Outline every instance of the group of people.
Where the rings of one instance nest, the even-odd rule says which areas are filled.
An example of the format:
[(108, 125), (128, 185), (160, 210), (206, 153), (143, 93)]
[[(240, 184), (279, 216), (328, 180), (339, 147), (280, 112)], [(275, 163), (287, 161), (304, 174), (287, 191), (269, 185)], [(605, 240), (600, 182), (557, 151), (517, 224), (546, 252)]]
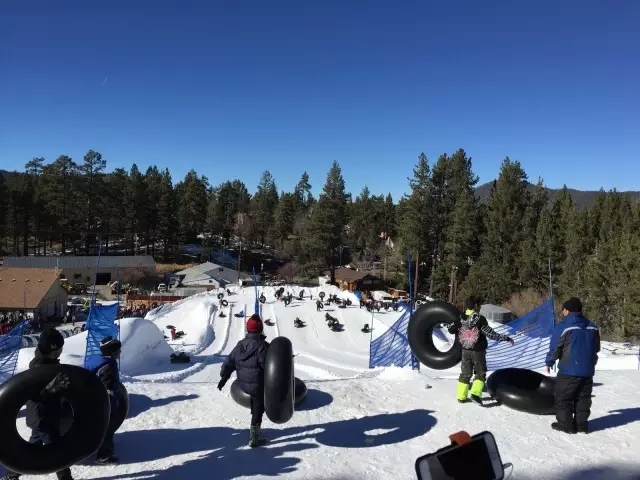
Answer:
[[(551, 429), (568, 434), (581, 433), (588, 433), (588, 423), (592, 402), (593, 378), (600, 348), (600, 336), (598, 327), (582, 314), (583, 306), (578, 298), (573, 297), (564, 302), (562, 309), (563, 319), (555, 327), (545, 361), (547, 373), (551, 373), (557, 362), (558, 370), (555, 385), (555, 399), (556, 421), (551, 424)], [(489, 325), (486, 318), (479, 313), (479, 300), (472, 298), (465, 300), (465, 310), (461, 317), (447, 327), (450, 333), (455, 334), (462, 348), (461, 372), (457, 388), (457, 400), (461, 403), (472, 401), (482, 405), (482, 395), (487, 373), (486, 351), (488, 344), (487, 339), (515, 344), (514, 339), (494, 331)]]
[[(34, 398), (28, 401), (26, 407), (26, 424), (31, 430), (29, 443), (45, 445), (55, 442), (62, 435), (61, 428), (61, 420), (70, 413), (64, 405), (65, 392), (69, 388), (70, 380), (66, 374), (60, 373)], [(100, 347), (101, 355), (96, 356), (89, 359), (86, 367), (100, 379), (108, 392), (111, 406), (111, 417), (106, 435), (101, 446), (96, 453), (96, 463), (101, 464), (110, 464), (117, 463), (118, 459), (115, 455), (113, 436), (115, 432), (114, 415), (118, 408), (118, 396), (119, 372), (117, 360), (120, 355), (121, 343), (117, 338), (107, 337), (101, 341)], [(47, 328), (40, 335), (34, 356), (29, 365), (30, 369), (37, 368), (42, 365), (54, 365), (60, 363), (60, 356), (63, 350), (64, 338), (59, 331), (53, 328)], [(59, 480), (74, 480), (70, 468), (66, 468), (56, 473)], [(20, 474), (8, 471), (1, 480), (14, 480), (19, 478)]]

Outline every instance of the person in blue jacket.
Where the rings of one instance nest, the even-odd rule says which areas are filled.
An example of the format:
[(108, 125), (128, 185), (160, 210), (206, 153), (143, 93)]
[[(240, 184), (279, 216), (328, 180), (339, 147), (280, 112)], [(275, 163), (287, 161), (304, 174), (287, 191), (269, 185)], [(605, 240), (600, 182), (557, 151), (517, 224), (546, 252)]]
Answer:
[(261, 426), (263, 415), (265, 411), (264, 400), (264, 371), (267, 352), (269, 345), (263, 332), (263, 322), (258, 314), (254, 314), (246, 322), (246, 337), (238, 342), (221, 367), (221, 379), (217, 387), (221, 391), (233, 372), (237, 371), (237, 381), (240, 388), (250, 397), (251, 417), (249, 446), (253, 448), (267, 444), (266, 439), (261, 438)]
[(549, 374), (556, 361), (558, 361), (558, 374), (556, 378), (555, 395), (556, 421), (551, 424), (552, 429), (566, 433), (588, 433), (588, 422), (592, 401), (593, 378), (600, 348), (600, 336), (598, 327), (582, 314), (582, 303), (578, 298), (572, 297), (563, 304), (563, 320), (555, 326), (546, 360), (547, 371)]
[(120, 381), (119, 374), (119, 370), (117, 361), (121, 352), (121, 342), (117, 339), (109, 336), (102, 339), (100, 346), (101, 355), (94, 356), (88, 359), (86, 368), (96, 374), (103, 383), (109, 394), (111, 406), (111, 417), (105, 438), (101, 446), (96, 453), (96, 461), (100, 464), (110, 464), (117, 463), (118, 459), (115, 455), (115, 448), (113, 439), (115, 432), (113, 421), (118, 407), (118, 385)]

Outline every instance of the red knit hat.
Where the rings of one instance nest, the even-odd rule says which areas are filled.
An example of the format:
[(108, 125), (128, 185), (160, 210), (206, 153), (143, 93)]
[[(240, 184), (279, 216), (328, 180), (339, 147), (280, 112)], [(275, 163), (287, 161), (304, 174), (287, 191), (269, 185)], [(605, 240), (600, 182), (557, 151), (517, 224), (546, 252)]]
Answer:
[(246, 328), (248, 333), (263, 333), (263, 323), (258, 314), (254, 314), (246, 321)]

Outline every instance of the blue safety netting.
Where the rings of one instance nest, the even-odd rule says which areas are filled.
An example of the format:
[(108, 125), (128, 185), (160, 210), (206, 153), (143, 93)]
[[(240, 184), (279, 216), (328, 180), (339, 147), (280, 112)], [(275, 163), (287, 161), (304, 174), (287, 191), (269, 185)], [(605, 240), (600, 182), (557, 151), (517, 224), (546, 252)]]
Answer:
[(88, 360), (92, 357), (101, 354), (100, 349), (100, 341), (106, 337), (111, 336), (115, 338), (119, 338), (119, 327), (116, 322), (117, 315), (119, 308), (119, 303), (111, 305), (92, 305), (86, 323), (87, 337), (85, 359), (85, 367)]
[(27, 322), (21, 322), (8, 333), (0, 337), (0, 383), (4, 382), (13, 376), (16, 368), (20, 349), (22, 346), (22, 339), (26, 323)]
[(492, 371), (504, 368), (514, 368), (537, 369), (545, 366), (545, 358), (549, 349), (550, 339), (554, 329), (555, 318), (552, 298), (546, 302), (528, 313), (504, 325), (494, 328), (496, 332), (508, 335), (516, 341), (514, 347), (506, 342), (489, 341), (487, 353), (487, 370)]
[(408, 341), (407, 332), (407, 328), (411, 313), (410, 309), (406, 308), (401, 316), (386, 332), (376, 339), (371, 342), (370, 349), (370, 357), (369, 368), (394, 366), (401, 367), (414, 366), (412, 361), (413, 357)]

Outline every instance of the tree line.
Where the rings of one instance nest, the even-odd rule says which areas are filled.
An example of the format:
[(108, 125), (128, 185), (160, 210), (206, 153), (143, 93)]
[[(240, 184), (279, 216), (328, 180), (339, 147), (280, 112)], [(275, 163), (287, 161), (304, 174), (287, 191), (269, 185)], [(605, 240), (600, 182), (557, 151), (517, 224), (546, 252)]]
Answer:
[(280, 190), (269, 170), (263, 173), (253, 193), (237, 178), (215, 185), (192, 169), (176, 184), (169, 170), (151, 166), (143, 174), (135, 164), (128, 171), (118, 168), (108, 173), (106, 161), (99, 152), (90, 150), (79, 163), (64, 154), (49, 164), (42, 157), (29, 160), (22, 171), (0, 179), (0, 250), (16, 255), (47, 254), (53, 249), (80, 254), (95, 254), (99, 241), (104, 252), (147, 253), (166, 263), (179, 259), (184, 243), (202, 243), (206, 250), (239, 238), (247, 245), (265, 247), (295, 264), (298, 276), (310, 278), (327, 269), (334, 275), (336, 266), (350, 262), (363, 269), (374, 269), (392, 285), (405, 289), (411, 281), (424, 294), (454, 302), (467, 295), (475, 295), (487, 302), (501, 304), (531, 291), (543, 297), (552, 289), (554, 297), (581, 296), (588, 312), (610, 338), (635, 338), (640, 332), (640, 236), (640, 207), (619, 192), (601, 190), (588, 207), (579, 209), (566, 186), (551, 200), (541, 178), (533, 189), (521, 164), (506, 157), (488, 199), (481, 203), (474, 193), (479, 178), (473, 172), (471, 159), (463, 149), (430, 161), (421, 153), (409, 179), (409, 192), (396, 202), (390, 195), (375, 195), (365, 186), (357, 196), (348, 192), (338, 163), (334, 161), (317, 198), (312, 194), (311, 180), (305, 171), (291, 192)]

